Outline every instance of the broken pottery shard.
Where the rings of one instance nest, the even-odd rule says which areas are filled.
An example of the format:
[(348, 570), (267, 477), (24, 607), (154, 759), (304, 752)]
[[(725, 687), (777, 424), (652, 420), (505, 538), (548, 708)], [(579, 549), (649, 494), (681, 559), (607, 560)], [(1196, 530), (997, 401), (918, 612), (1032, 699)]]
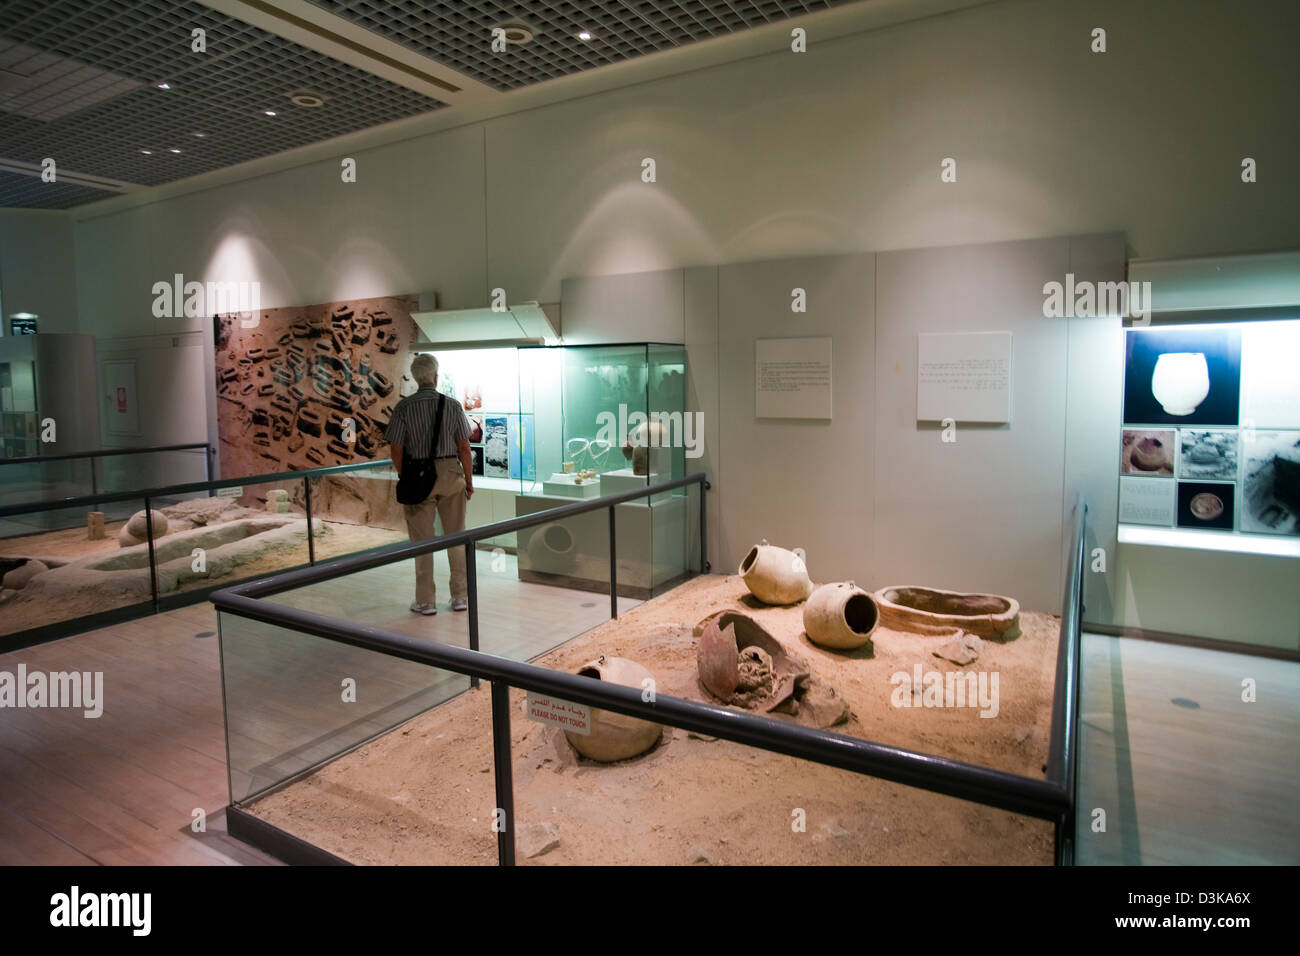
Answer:
[(714, 618), (707, 623), (701, 636), (698, 651), (698, 664), (700, 680), (708, 691), (723, 700), (729, 700), (739, 684), (737, 663), (738, 655), (733, 624), (721, 629)]
[[(810, 676), (806, 662), (787, 653), (782, 645), (753, 618), (740, 612), (726, 610), (709, 615), (696, 626), (702, 639), (697, 652), (697, 665), (704, 688), (725, 702), (764, 712), (775, 709), (794, 695), (797, 681)], [(751, 685), (743, 694), (735, 694), (742, 682), (742, 660), (746, 662)], [(704, 674), (707, 669), (711, 681), (716, 680), (717, 692), (704, 681)], [(705, 644), (704, 635), (711, 627), (717, 631)], [(718, 692), (730, 684), (733, 692), (724, 695)], [(758, 648), (763, 654), (746, 655), (750, 648)], [(735, 655), (726, 654), (728, 638)], [(729, 668), (726, 674), (718, 678), (719, 668)], [(770, 684), (760, 673), (765, 668)], [(764, 693), (756, 693), (761, 683)]]
[(979, 637), (960, 630), (955, 636), (933, 651), (933, 655), (960, 665), (964, 665), (974, 662), (982, 651), (983, 642)]
[(560, 844), (558, 824), (550, 822), (521, 824), (515, 833), (517, 849), (526, 858), (535, 858), (556, 849)]

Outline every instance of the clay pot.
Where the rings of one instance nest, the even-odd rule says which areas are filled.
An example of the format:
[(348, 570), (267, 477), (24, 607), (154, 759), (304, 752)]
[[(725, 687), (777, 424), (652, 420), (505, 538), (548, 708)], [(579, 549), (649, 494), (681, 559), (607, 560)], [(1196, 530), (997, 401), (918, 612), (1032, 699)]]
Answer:
[[(135, 513), (119, 530), (119, 547), (129, 547), (143, 543), (148, 539), (148, 524), (146, 520), (145, 511), (141, 510)], [(165, 535), (168, 529), (168, 519), (161, 511), (151, 510), (151, 519), (153, 536), (155, 540)]]
[(738, 571), (751, 593), (762, 602), (771, 605), (790, 605), (806, 599), (813, 592), (813, 585), (803, 560), (792, 551), (769, 545), (765, 538), (749, 552), (739, 567)]
[(526, 551), (532, 570), (553, 573), (563, 573), (573, 569), (576, 558), (575, 540), (569, 528), (559, 523), (551, 523), (535, 528), (529, 537)]
[(815, 590), (804, 606), (803, 617), (805, 631), (812, 642), (820, 646), (837, 649), (853, 649), (869, 644), (879, 621), (879, 609), (872, 595), (850, 582), (822, 585)]
[[(565, 735), (571, 745), (584, 757), (602, 762), (612, 762), (628, 759), (649, 750), (661, 738), (662, 726), (656, 723), (592, 707), (589, 718), (590, 734), (586, 736), (565, 731)], [(651, 673), (640, 664), (625, 658), (602, 656), (584, 665), (576, 672), (581, 676), (593, 677), (607, 682), (640, 689), (647, 678), (653, 679)]]
[(770, 660), (773, 678), (771, 691), (765, 698), (753, 700), (745, 706), (763, 712), (770, 712), (794, 696), (799, 685), (810, 677), (810, 672), (805, 662), (786, 653), (782, 645), (753, 618), (737, 611), (726, 610), (712, 613), (695, 626), (700, 639), (697, 649), (697, 668), (701, 685), (711, 694), (725, 703), (735, 703), (733, 696), (740, 684), (741, 659), (757, 648)]

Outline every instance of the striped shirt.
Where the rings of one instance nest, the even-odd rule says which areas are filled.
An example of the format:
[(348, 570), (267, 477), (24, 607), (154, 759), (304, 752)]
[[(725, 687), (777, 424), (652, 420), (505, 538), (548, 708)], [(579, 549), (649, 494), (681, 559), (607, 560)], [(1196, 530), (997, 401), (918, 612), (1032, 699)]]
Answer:
[[(408, 459), (426, 457), (433, 437), (434, 418), (440, 394), (434, 387), (420, 387), (417, 392), (404, 398), (396, 405), (385, 433), (388, 444), (401, 444)], [(444, 402), (442, 426), (438, 446), (433, 457), (450, 457), (456, 455), (458, 443), (471, 435), (471, 427), (460, 403), (447, 395)]]

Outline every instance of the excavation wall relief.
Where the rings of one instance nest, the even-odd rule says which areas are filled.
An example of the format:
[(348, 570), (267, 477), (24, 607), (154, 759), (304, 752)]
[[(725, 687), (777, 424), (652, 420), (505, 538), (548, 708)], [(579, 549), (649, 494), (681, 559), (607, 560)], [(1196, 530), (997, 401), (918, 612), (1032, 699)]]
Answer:
[(217, 317), (216, 358), (221, 476), (238, 477), (358, 462), (387, 457), (382, 435), (400, 395), (400, 387), (417, 331), (410, 313), (418, 308), (416, 296), (374, 298), (261, 311), (250, 328), (235, 315)]

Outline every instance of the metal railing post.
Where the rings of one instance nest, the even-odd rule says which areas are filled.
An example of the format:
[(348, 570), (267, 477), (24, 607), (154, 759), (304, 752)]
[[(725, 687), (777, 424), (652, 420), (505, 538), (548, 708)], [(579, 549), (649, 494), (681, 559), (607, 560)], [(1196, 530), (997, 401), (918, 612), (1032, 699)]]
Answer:
[(515, 831), (512, 776), (509, 701), (509, 684), (494, 680), (491, 684), (491, 703), (495, 785), (497, 801), (497, 810), (501, 812), (503, 819), (499, 820), (498, 841), (499, 866), (515, 866)]
[(314, 536), (310, 484), (311, 478), (304, 478), (304, 492), (305, 510), (307, 525), (307, 536), (309, 555), (309, 564), (315, 565), (316, 561), (315, 557)]
[[(478, 652), (479, 648), (479, 630), (476, 559), (474, 543), (468, 543), (464, 546), (466, 552), (465, 556), (467, 584), (468, 620), (468, 638), (469, 650)], [(480, 683), (478, 676), (471, 676), (470, 681), (471, 688), (477, 687)]]
[(699, 487), (700, 531), (700, 556), (699, 569), (701, 574), (709, 572), (709, 565), (707, 559), (707, 511), (706, 492), (710, 484), (705, 480), (700, 480)]
[(155, 613), (159, 610), (159, 594), (157, 570), (157, 563), (153, 530), (151, 500), (147, 495), (144, 499), (144, 507), (146, 519), (146, 528), (152, 601)]
[(616, 541), (616, 513), (614, 504), (608, 507), (609, 529), (610, 590), (610, 616), (612, 620), (618, 617), (617, 594), (617, 564)]

